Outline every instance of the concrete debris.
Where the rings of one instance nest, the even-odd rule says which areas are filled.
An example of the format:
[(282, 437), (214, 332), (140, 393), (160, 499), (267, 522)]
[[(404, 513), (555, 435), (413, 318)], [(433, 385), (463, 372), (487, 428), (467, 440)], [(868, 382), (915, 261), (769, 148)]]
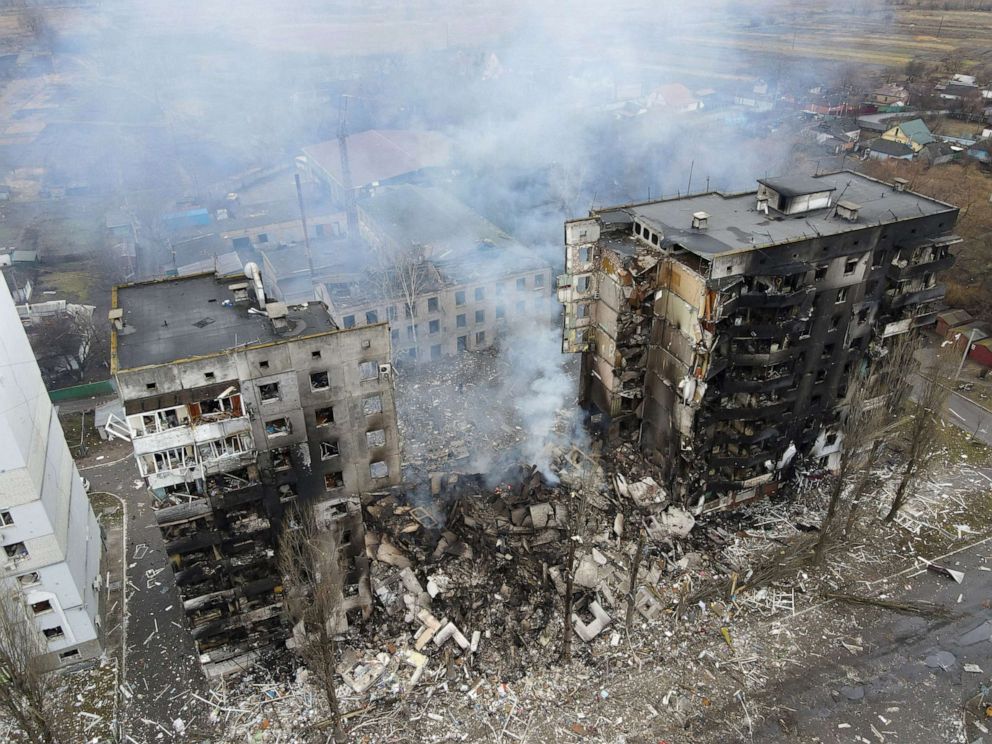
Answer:
[(583, 622), (578, 615), (573, 613), (572, 618), (573, 627), (577, 635), (585, 642), (590, 642), (604, 630), (611, 623), (611, 618), (599, 604), (598, 602), (592, 600), (587, 607), (588, 611), (592, 615), (592, 619), (588, 622)]

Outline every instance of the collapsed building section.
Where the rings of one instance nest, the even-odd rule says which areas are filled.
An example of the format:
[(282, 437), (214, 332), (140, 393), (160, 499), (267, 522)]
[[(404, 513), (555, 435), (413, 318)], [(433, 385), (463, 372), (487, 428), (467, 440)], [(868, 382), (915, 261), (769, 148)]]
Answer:
[(125, 410), (125, 420), (111, 420), (108, 432), (131, 441), (140, 473), (156, 496), (157, 515), (190, 626), (208, 674), (221, 674), (283, 636), (282, 587), (276, 558), (283, 512), (292, 503), (313, 505), (323, 528), (332, 530), (343, 555), (342, 605), (347, 613), (369, 613), (371, 602), (359, 494), (399, 482), (399, 447), (392, 388), (388, 329), (385, 323), (352, 330), (338, 329), (321, 302), (292, 306), (268, 301), (256, 267), (246, 266), (248, 279), (207, 274), (126, 285), (114, 289), (112, 308), (112, 369)]
[(598, 210), (565, 224), (566, 273), (558, 279), (558, 296), (564, 307), (563, 351), (582, 354), (580, 399), (610, 438), (635, 439), (677, 499), (698, 513), (732, 506), (776, 491), (798, 455), (813, 456), (826, 468), (836, 461), (841, 445), (838, 427), (848, 393), (867, 354), (882, 352), (888, 339), (934, 322), (944, 292), (936, 273), (951, 266), (957, 208), (906, 190), (904, 181), (890, 185), (849, 171), (817, 176), (760, 179), (757, 191), (730, 194), (715, 192)]

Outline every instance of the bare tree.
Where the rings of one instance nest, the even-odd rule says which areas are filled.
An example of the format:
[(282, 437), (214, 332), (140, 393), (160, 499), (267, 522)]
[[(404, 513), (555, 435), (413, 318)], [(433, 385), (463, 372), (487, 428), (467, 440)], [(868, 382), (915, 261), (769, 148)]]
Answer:
[(57, 734), (53, 724), (56, 718), (51, 709), (50, 688), (41, 659), (47, 649), (41, 636), (28, 614), (20, 592), (12, 583), (0, 584), (0, 713), (17, 725), (28, 741), (33, 743), (56, 744), (63, 740)]
[(90, 313), (80, 309), (68, 309), (31, 326), (27, 331), (40, 366), (47, 377), (54, 378), (66, 375), (80, 382), (95, 364), (106, 362), (109, 354), (109, 342), (108, 333), (97, 327)]
[(932, 365), (918, 376), (911, 405), (911, 421), (907, 436), (909, 440), (909, 448), (906, 461), (895, 497), (884, 522), (892, 522), (903, 507), (916, 482), (930, 470), (939, 447), (938, 433), (943, 424), (941, 418), (950, 391), (946, 384), (953, 376), (955, 353), (942, 347), (938, 350)]
[(834, 525), (845, 491), (851, 490), (848, 518), (842, 534), (849, 534), (855, 515), (869, 483), (869, 477), (885, 439), (894, 431), (899, 422), (895, 419), (909, 389), (915, 367), (914, 353), (919, 347), (918, 338), (910, 334), (904, 334), (895, 337), (887, 346), (876, 346), (861, 372), (856, 372), (852, 382), (854, 386), (847, 400), (839, 431), (841, 449), (837, 468), (830, 492), (827, 511), (820, 527), (819, 538), (814, 548), (813, 563), (821, 566), (833, 536)]
[(413, 330), (412, 341), (415, 347), (418, 342), (416, 321), (418, 313), (418, 302), (421, 297), (439, 287), (442, 282), (438, 270), (425, 254), (423, 246), (416, 245), (394, 250), (389, 250), (380, 246), (375, 249), (376, 261), (371, 277), (383, 300), (388, 302), (399, 300), (405, 309), (405, 315)]
[(345, 738), (341, 723), (341, 712), (335, 689), (337, 678), (337, 635), (344, 620), (342, 603), (343, 577), (335, 530), (321, 530), (313, 506), (307, 505), (288, 511), (285, 516), (279, 546), (279, 563), (284, 583), (287, 611), (294, 628), (293, 635), (294, 649), (322, 689), (332, 722), (334, 741), (343, 742)]

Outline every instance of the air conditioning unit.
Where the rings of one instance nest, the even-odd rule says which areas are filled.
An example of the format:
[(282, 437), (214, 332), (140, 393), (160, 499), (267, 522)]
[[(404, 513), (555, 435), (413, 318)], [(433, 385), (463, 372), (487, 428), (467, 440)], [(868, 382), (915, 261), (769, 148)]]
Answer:
[(392, 370), (392, 365), (388, 363), (379, 365), (379, 376), (388, 378), (391, 374)]

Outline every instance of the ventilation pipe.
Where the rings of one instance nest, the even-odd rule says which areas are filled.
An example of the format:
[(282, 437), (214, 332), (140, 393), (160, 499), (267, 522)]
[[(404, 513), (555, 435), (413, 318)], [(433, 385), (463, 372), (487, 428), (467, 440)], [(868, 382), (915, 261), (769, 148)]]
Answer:
[(259, 308), (263, 310), (266, 308), (266, 304), (264, 288), (259, 268), (255, 262), (247, 262), (244, 268), (244, 273), (247, 279), (252, 279)]

